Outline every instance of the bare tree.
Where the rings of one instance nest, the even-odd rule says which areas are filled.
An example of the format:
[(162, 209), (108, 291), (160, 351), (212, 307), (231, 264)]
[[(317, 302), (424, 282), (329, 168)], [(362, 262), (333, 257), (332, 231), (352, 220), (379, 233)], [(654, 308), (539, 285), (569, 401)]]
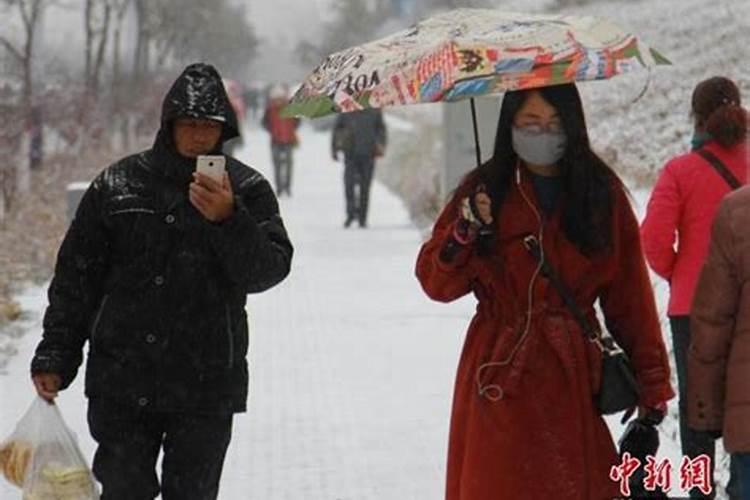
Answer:
[[(18, 14), (23, 28), (21, 42), (15, 42), (4, 35), (0, 35), (0, 44), (10, 56), (11, 60), (21, 71), (21, 98), (20, 109), (9, 110), (6, 116), (9, 121), (17, 121), (21, 126), (16, 125), (5, 141), (9, 149), (15, 149), (28, 143), (29, 138), (23, 134), (24, 125), (28, 123), (31, 115), (34, 86), (33, 72), (35, 37), (43, 9), (51, 0), (0, 0), (0, 5), (3, 11), (0, 15), (7, 20)], [(23, 154), (20, 160), (13, 162), (4, 162), (1, 178), (2, 182), (1, 194), (3, 207), (3, 216), (10, 208), (16, 194), (25, 192), (30, 189), (30, 166), (25, 153), (29, 150), (22, 150)], [(11, 117), (16, 115), (16, 120)]]
[(145, 0), (133, 0), (135, 8), (137, 31), (135, 50), (133, 61), (133, 70), (132, 72), (134, 83), (137, 86), (148, 73), (150, 68), (150, 49), (151, 41), (155, 27), (159, 21), (154, 17), (156, 8), (163, 2), (148, 2)]
[(121, 55), (120, 50), (121, 34), (124, 20), (127, 12), (132, 3), (132, 0), (111, 0), (115, 15), (115, 22), (113, 34), (113, 81), (116, 82), (121, 78)]
[(35, 35), (42, 11), (45, 6), (50, 1), (40, 0), (0, 0), (5, 6), (6, 13), (2, 17), (9, 15), (8, 11), (14, 11), (19, 14), (23, 25), (23, 41), (18, 45), (5, 36), (0, 35), (0, 43), (22, 69), (22, 89), (23, 107), (26, 112), (30, 111), (33, 92), (33, 60)]
[(164, 0), (148, 4), (150, 24), (148, 30), (155, 63), (158, 68), (168, 67), (198, 60), (204, 60), (211, 62), (235, 75), (242, 74), (254, 56), (257, 43), (252, 27), (247, 23), (244, 8), (226, 0), (216, 0), (210, 3), (200, 0)]
[(109, 37), (110, 21), (113, 5), (112, 0), (85, 0), (84, 17), (85, 32), (86, 36), (85, 43), (85, 84), (87, 92), (94, 100), (98, 96), (100, 79), (104, 55)]
[(297, 47), (298, 60), (307, 65), (313, 61), (317, 62), (329, 54), (364, 42), (372, 39), (378, 29), (393, 11), (381, 2), (373, 5), (367, 0), (336, 0), (331, 7), (336, 16), (325, 25), (324, 35), (319, 42), (301, 41)]
[[(124, 20), (129, 8), (132, 4), (132, 0), (111, 0), (115, 16), (115, 21), (113, 33), (112, 64), (112, 82), (111, 89), (112, 105), (113, 115), (122, 117), (123, 93), (123, 73), (121, 65), (121, 36)], [(125, 148), (129, 148), (130, 140), (129, 120), (120, 120), (119, 124), (122, 141), (121, 147)]]

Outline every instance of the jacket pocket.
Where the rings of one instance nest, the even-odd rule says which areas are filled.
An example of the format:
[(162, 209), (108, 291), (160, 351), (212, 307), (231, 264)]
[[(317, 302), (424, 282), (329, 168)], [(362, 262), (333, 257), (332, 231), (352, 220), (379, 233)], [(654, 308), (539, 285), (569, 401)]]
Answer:
[(161, 228), (159, 213), (153, 198), (140, 195), (127, 194), (113, 197), (106, 202), (105, 209), (106, 218), (112, 230), (114, 251), (123, 261), (132, 262), (151, 254), (158, 247), (160, 240)]
[(154, 202), (151, 198), (133, 194), (117, 195), (108, 201), (106, 210), (108, 215), (112, 216), (130, 214), (156, 214), (156, 210)]

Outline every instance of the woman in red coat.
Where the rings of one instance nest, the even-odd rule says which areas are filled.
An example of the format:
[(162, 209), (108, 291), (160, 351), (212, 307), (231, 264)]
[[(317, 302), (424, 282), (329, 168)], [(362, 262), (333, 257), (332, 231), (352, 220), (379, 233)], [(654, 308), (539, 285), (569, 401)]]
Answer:
[[(701, 270), (708, 254), (711, 225), (721, 201), (733, 188), (703, 155), (708, 153), (719, 160), (740, 185), (745, 183), (750, 160), (747, 142), (747, 115), (741, 106), (739, 89), (735, 83), (725, 77), (713, 77), (698, 83), (693, 92), (691, 110), (695, 123), (692, 151), (669, 160), (661, 172), (650, 198), (641, 231), (645, 255), (652, 269), (670, 283), (670, 298), (667, 312), (670, 322), (679, 390), (680, 434), (682, 454), (694, 458), (706, 453), (714, 465), (715, 440), (711, 433), (692, 430), (687, 424), (687, 370), (688, 348), (691, 341), (690, 328), (691, 305)], [(732, 498), (739, 497), (736, 473), (732, 462), (728, 492)], [(694, 490), (690, 498), (711, 498)]]
[(511, 499), (602, 500), (619, 494), (619, 486), (608, 478), (611, 466), (620, 462), (611, 436), (591, 397), (598, 392), (601, 354), (596, 346), (585, 339), (581, 328), (522, 243), (531, 234), (539, 240), (545, 257), (557, 271), (591, 321), (596, 321), (593, 305), (599, 299), (608, 328), (632, 360), (640, 388), (641, 411), (664, 412), (665, 402), (674, 395), (669, 380), (669, 368), (651, 287), (641, 251), (638, 225), (620, 180), (590, 148), (579, 94), (574, 84), (507, 93), (503, 99), (493, 158), (466, 177), (437, 221), (431, 238), (422, 247), (415, 271), (426, 293), (435, 300), (448, 302), (473, 292), (479, 303), (470, 325), (457, 372), (449, 444), (446, 499), (451, 500), (498, 500)]

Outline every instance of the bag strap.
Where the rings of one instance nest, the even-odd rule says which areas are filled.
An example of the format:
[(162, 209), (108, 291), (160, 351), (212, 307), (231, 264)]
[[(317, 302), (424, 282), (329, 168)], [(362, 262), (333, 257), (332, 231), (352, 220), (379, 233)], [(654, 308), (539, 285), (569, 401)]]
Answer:
[(594, 328), (591, 323), (576, 302), (572, 293), (567, 286), (561, 279), (554, 268), (550, 264), (542, 255), (538, 239), (533, 235), (529, 235), (523, 240), (524, 245), (529, 252), (541, 265), (541, 272), (546, 276), (557, 291), (570, 311), (581, 326), (586, 337), (592, 341), (596, 341), (600, 339), (601, 335), (597, 328)]
[(602, 353), (609, 355), (615, 355), (623, 352), (610, 335), (604, 336), (599, 328), (592, 325), (577, 303), (571, 291), (561, 279), (556, 271), (547, 260), (543, 257), (538, 239), (533, 235), (529, 235), (524, 238), (523, 243), (528, 252), (541, 264), (541, 271), (547, 278), (557, 291), (576, 320), (581, 326), (584, 336), (590, 341), (596, 344)]
[(732, 190), (734, 190), (742, 186), (742, 185), (739, 181), (720, 159), (710, 152), (704, 149), (699, 149), (695, 151), (713, 166), (714, 168), (722, 177), (725, 180)]

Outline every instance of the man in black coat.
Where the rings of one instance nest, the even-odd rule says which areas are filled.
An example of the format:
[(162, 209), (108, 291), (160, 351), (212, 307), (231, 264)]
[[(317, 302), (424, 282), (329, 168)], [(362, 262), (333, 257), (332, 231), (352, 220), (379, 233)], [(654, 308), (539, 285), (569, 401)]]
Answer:
[(384, 154), (386, 143), (386, 129), (382, 114), (379, 109), (365, 109), (360, 111), (339, 114), (335, 123), (332, 138), (332, 156), (334, 161), (338, 161), (338, 152), (343, 151), (345, 158), (344, 183), (347, 213), (344, 226), (348, 228), (354, 220), (358, 221), (360, 227), (366, 227), (369, 207), (369, 194), (374, 171), (375, 159)]
[[(103, 500), (147, 500), (161, 493), (164, 500), (216, 499), (234, 413), (245, 411), (248, 388), (246, 294), (267, 290), (284, 279), (289, 272), (293, 250), (285, 230), (271, 185), (256, 171), (233, 158), (226, 157), (227, 173), (221, 183), (194, 171), (197, 155), (220, 154), (223, 142), (238, 135), (237, 122), (218, 73), (211, 65), (195, 64), (187, 67), (164, 98), (161, 126), (152, 149), (120, 160), (103, 171), (86, 191), (60, 249), (43, 324), (44, 333), (31, 364), (31, 375), (39, 395), (50, 401), (72, 382), (82, 361), (83, 345), (89, 340), (85, 384), (90, 432), (98, 444), (93, 466), (94, 474), (103, 486)], [(160, 449), (164, 452), (161, 486), (154, 469)]]

